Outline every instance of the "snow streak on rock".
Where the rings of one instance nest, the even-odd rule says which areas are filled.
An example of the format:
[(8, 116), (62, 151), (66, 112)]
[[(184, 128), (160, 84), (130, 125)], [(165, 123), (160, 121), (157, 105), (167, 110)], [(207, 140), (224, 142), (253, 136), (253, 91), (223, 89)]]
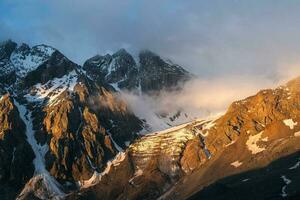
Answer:
[(284, 175), (282, 176), (281, 177), (285, 184), (282, 188), (282, 191), (281, 196), (283, 197), (287, 197), (288, 195), (286, 191), (287, 185), (289, 185), (292, 181), (289, 179)]
[(239, 161), (236, 161), (230, 164), (236, 168), (240, 167), (243, 163)]
[(35, 192), (36, 196), (42, 199), (49, 199), (49, 197), (52, 199), (61, 199), (64, 194), (60, 189), (60, 185), (48, 172), (45, 167), (45, 162), (44, 157), (48, 149), (47, 145), (42, 146), (38, 144), (34, 136), (33, 123), (32, 124), (31, 111), (27, 110), (25, 106), (20, 104), (14, 99), (14, 103), (17, 107), (20, 113), (20, 116), (26, 126), (26, 134), (28, 143), (30, 144), (34, 152), (35, 156), (34, 162), (35, 170), (34, 176), (25, 186), (23, 190), (19, 195), (18, 199), (23, 199), (24, 195), (30, 192)]
[(116, 166), (118, 166), (125, 158), (126, 154), (123, 152), (119, 152), (113, 160), (107, 162), (106, 168), (100, 173), (96, 171), (95, 171), (93, 175), (90, 179), (82, 181), (78, 183), (81, 188), (87, 188), (92, 186), (95, 185), (101, 181), (102, 177), (109, 173), (111, 169), (111, 167)]
[(49, 104), (54, 104), (58, 96), (63, 92), (67, 90), (69, 91), (73, 91), (78, 79), (77, 72), (73, 71), (68, 74), (60, 78), (56, 78), (47, 82), (47, 83), (43, 84), (43, 85), (39, 83), (34, 86), (30, 94), (25, 95), (26, 99), (31, 102), (42, 102), (46, 100), (47, 100)]

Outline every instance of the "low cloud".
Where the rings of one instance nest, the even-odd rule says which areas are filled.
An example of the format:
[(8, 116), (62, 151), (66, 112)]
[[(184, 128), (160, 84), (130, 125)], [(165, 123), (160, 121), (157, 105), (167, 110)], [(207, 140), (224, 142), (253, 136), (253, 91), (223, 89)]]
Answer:
[(159, 95), (154, 96), (144, 95), (140, 96), (129, 92), (122, 92), (122, 96), (128, 103), (130, 108), (135, 114), (141, 118), (146, 119), (154, 130), (158, 130), (166, 128), (166, 124), (161, 121), (156, 114), (167, 113), (173, 113), (178, 110), (188, 114), (189, 118), (185, 119), (188, 121), (194, 118), (204, 118), (224, 112), (232, 102), (243, 99), (249, 96), (256, 94), (260, 89), (274, 88), (287, 82), (287, 81), (300, 75), (300, 67), (297, 65), (282, 65), (277, 68), (274, 77), (258, 76), (238, 76), (234, 75), (230, 76), (215, 78), (196, 78), (187, 82), (182, 86), (182, 90), (173, 92), (161, 91)]

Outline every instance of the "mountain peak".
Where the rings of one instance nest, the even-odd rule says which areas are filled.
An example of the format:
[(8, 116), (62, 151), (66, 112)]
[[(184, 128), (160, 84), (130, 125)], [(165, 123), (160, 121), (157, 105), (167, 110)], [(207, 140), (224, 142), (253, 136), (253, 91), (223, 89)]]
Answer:
[(0, 47), (0, 60), (5, 59), (9, 59), (10, 56), (17, 46), (17, 43), (16, 43), (11, 40), (6, 40), (8, 41), (1, 42)]
[(139, 52), (139, 57), (147, 56), (148, 57), (159, 57), (158, 54), (157, 54), (152, 51), (148, 49), (144, 49)]
[(122, 48), (120, 49), (113, 54), (113, 58), (115, 56), (126, 55), (130, 55), (126, 49)]
[(0, 46), (1, 46), (9, 44), (16, 44), (13, 40), (9, 39), (7, 40), (5, 40), (0, 42)]

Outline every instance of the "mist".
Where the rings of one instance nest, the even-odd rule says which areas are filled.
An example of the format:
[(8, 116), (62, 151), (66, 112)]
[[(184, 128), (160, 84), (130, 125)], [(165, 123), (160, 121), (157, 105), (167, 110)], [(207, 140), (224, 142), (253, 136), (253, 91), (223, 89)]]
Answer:
[(300, 75), (300, 65), (296, 64), (289, 65), (283, 65), (277, 68), (274, 72), (276, 79), (265, 77), (264, 75), (250, 76), (236, 75), (214, 78), (202, 78), (196, 77), (187, 82), (182, 85), (182, 89), (177, 91), (162, 91), (154, 96), (148, 95), (139, 95), (135, 92), (122, 91), (121, 96), (129, 104), (129, 108), (139, 117), (146, 120), (153, 129), (153, 131), (161, 130), (168, 127), (162, 120), (158, 118), (158, 115), (162, 113), (173, 113), (179, 111), (188, 115), (185, 121), (179, 121), (179, 123), (184, 123), (195, 119), (202, 118), (203, 119), (225, 113), (230, 104), (234, 102), (248, 97), (254, 95), (263, 89), (274, 89), (284, 84)]

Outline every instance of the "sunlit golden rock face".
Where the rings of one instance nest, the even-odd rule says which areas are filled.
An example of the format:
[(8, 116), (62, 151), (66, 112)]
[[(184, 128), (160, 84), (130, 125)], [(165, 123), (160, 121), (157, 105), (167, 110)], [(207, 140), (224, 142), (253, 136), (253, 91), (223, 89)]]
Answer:
[(18, 110), (14, 104), (13, 100), (8, 93), (0, 98), (0, 182), (5, 184), (1, 184), (1, 192), (0, 197), (4, 199), (14, 199), (18, 192), (31, 177), (34, 171), (33, 161), (34, 157), (33, 151), (27, 141), (25, 133), (25, 126), (21, 119), (20, 119)]
[[(105, 163), (116, 155), (117, 151), (116, 147), (112, 141), (112, 135), (120, 145), (126, 141), (130, 141), (135, 137), (134, 132), (138, 132), (140, 129), (139, 123), (141, 123), (134, 115), (129, 112), (125, 103), (120, 100), (109, 91), (90, 82), (88, 80), (82, 79), (79, 83), (74, 86), (74, 92), (64, 91), (55, 100), (41, 107), (43, 115), (38, 119), (41, 123), (39, 138), (39, 142), (49, 144), (49, 151), (46, 155), (46, 160), (47, 166), (52, 176), (63, 182), (67, 181), (71, 182), (89, 179), (93, 174), (95, 170), (99, 171), (103, 170)], [(124, 125), (124, 129), (120, 128)], [(115, 131), (112, 127), (116, 127)], [(115, 122), (115, 125), (110, 124)]]
[[(116, 173), (121, 173), (123, 178), (127, 178), (128, 182), (121, 185), (126, 189), (122, 192), (116, 192), (113, 197), (123, 199), (149, 199), (153, 198), (172, 199), (185, 199), (206, 186), (224, 177), (240, 173), (257, 168), (264, 167), (273, 161), (299, 151), (300, 147), (298, 133), (300, 129), (300, 107), (299, 90), (297, 86), (299, 78), (273, 90), (263, 90), (255, 95), (233, 103), (224, 115), (211, 120), (199, 120), (164, 131), (147, 135), (135, 141), (126, 152), (126, 160), (119, 165), (127, 166), (127, 172), (117, 166), (110, 172), (105, 175), (109, 180)], [(81, 191), (82, 199), (96, 193), (94, 199), (108, 199), (113, 196), (103, 196), (100, 192), (104, 182), (100, 181), (98, 183)], [(108, 188), (113, 191), (121, 186), (113, 178)]]

